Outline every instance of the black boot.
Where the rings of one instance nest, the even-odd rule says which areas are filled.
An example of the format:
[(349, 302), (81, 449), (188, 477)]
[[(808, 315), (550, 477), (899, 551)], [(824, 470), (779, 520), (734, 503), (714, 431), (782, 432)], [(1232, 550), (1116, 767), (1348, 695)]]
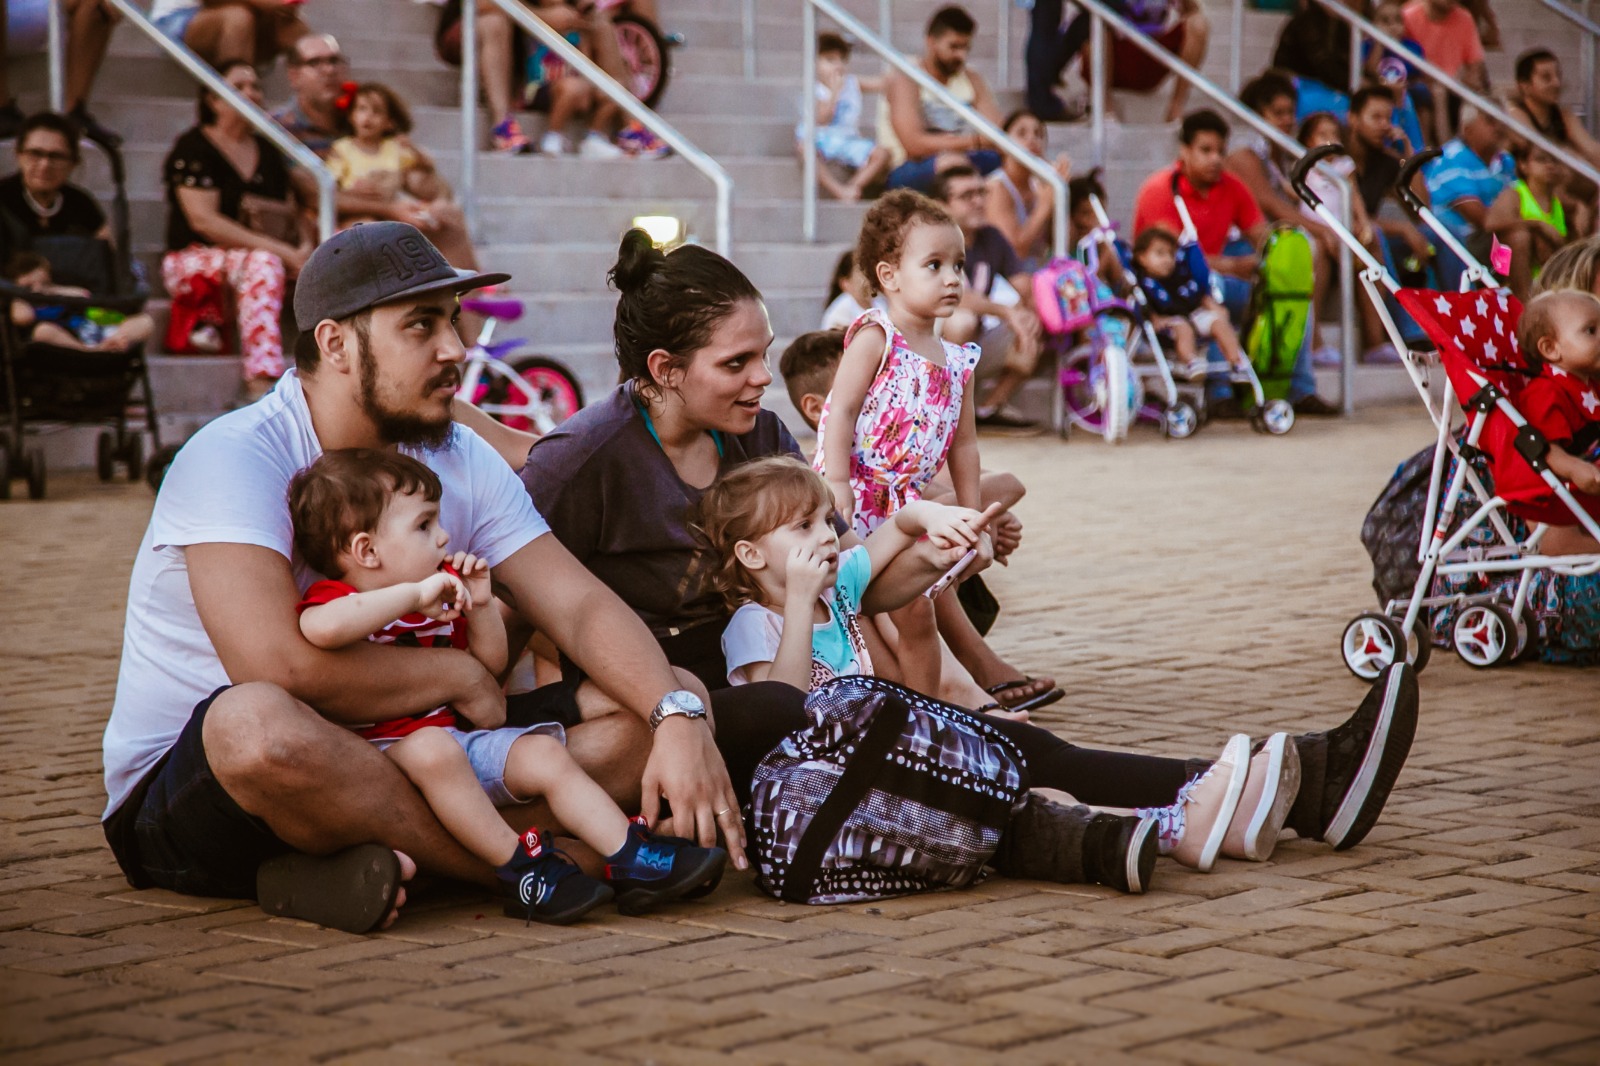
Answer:
[(1157, 855), (1156, 821), (1094, 812), (1084, 806), (1067, 807), (1031, 794), (1024, 809), (1013, 816), (992, 861), (995, 868), (1005, 876), (1072, 884), (1099, 884), (1136, 894), (1147, 891)]

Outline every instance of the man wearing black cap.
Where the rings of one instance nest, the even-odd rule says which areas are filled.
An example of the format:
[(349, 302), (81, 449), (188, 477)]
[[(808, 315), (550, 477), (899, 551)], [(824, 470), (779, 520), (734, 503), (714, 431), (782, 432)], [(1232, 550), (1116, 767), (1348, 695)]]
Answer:
[[(508, 277), (456, 271), (417, 229), (383, 221), (345, 230), (317, 248), (300, 274), (294, 308), (302, 336), (297, 365), (265, 399), (208, 424), (188, 442), (169, 469), (134, 567), (116, 699), (104, 741), (107, 838), (130, 883), (204, 895), (259, 899), (270, 910), (360, 932), (394, 918), (415, 861), (431, 872), (490, 885), (493, 874), (448, 836), (415, 790), (379, 751), (341, 725), (422, 712), (445, 703), (479, 726), (497, 726), (505, 715), (500, 685), (470, 655), (447, 649), (395, 649), (365, 642), (336, 652), (317, 649), (301, 638), (293, 607), (313, 577), (294, 552), (286, 499), (288, 480), (326, 449), (397, 446), (434, 469), (444, 486), (440, 520), (456, 547), (486, 559), (523, 614), (608, 688), (551, 686), (552, 715), (575, 723), (568, 736), (573, 756), (625, 807), (640, 803), (640, 789), (668, 800), (679, 821), (712, 838), (719, 824), (738, 865), (745, 865), (737, 802), (708, 726), (699, 682), (673, 671), (639, 619), (552, 538), (514, 473), (482, 439), (450, 422), (464, 351), (453, 325), (458, 294)], [(584, 721), (618, 705), (632, 711)]]

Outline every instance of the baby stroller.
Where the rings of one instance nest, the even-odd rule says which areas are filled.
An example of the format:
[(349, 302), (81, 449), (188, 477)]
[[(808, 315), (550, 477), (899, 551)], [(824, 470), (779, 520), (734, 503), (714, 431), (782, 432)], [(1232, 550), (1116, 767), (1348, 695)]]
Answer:
[[(1305, 240), (1297, 229), (1278, 230), (1263, 251), (1262, 266), (1252, 290), (1251, 324), (1245, 335), (1245, 349), (1251, 360), (1245, 366), (1228, 370), (1230, 384), (1247, 389), (1240, 400), (1254, 430), (1276, 436), (1286, 434), (1293, 426), (1296, 413), (1287, 399), (1289, 376), (1304, 340), (1305, 305), (1309, 305), (1311, 284), (1309, 242), (1306, 247), (1303, 283), (1296, 283), (1294, 234)], [(1180, 190), (1177, 170), (1172, 174), (1170, 190), (1183, 227), (1179, 240), (1179, 257), (1204, 288), (1214, 281), (1198, 242), (1196, 229)], [(1303, 300), (1298, 333), (1293, 327), (1296, 317), (1295, 302)], [(1213, 290), (1213, 296), (1221, 303), (1221, 295)]]
[[(1521, 307), (1506, 291), (1490, 287), (1493, 277), (1409, 190), (1417, 169), (1440, 153), (1434, 150), (1414, 157), (1401, 169), (1397, 188), (1403, 203), (1468, 265), (1461, 293), (1403, 288), (1306, 185), (1305, 174), (1317, 161), (1344, 150), (1329, 144), (1305, 155), (1291, 177), (1297, 193), (1365, 265), (1360, 278), (1436, 427), (1436, 441), (1418, 552), (1421, 568), (1410, 596), (1388, 601), (1381, 612), (1365, 612), (1348, 623), (1340, 643), (1345, 664), (1357, 676), (1368, 680), (1402, 656), (1419, 671), (1425, 667), (1433, 646), (1425, 612), (1447, 608), (1456, 612), (1452, 636), (1458, 656), (1474, 667), (1496, 666), (1518, 658), (1530, 649), (1534, 626), (1526, 597), (1533, 572), (1545, 568), (1572, 575), (1600, 571), (1600, 556), (1545, 556), (1538, 549), (1551, 520), (1576, 522), (1600, 539), (1600, 526), (1543, 462), (1549, 445), (1517, 409), (1516, 400), (1531, 376), (1516, 349), (1515, 330)], [(1471, 460), (1483, 453), (1493, 458), (1514, 451), (1524, 456), (1548, 489), (1548, 500), (1508, 500), (1487, 490)], [(1428, 385), (1426, 356), (1407, 349), (1381, 290), (1391, 292), (1434, 342), (1446, 377), (1442, 401), (1436, 404)], [(1483, 593), (1431, 594), (1435, 576), (1519, 574), (1509, 600), (1492, 585)], [(1457, 523), (1457, 510), (1470, 492), (1481, 503)], [(1519, 538), (1505, 518), (1508, 514), (1527, 520), (1529, 532)], [(1454, 417), (1458, 400), (1465, 419), (1464, 432), (1455, 432)]]
[[(160, 448), (157, 418), (142, 344), (123, 351), (82, 351), (23, 340), (7, 309), (0, 332), (0, 403), (4, 403), (5, 426), (0, 429), (0, 499), (10, 498), (12, 480), (25, 478), (30, 499), (44, 499), (47, 478), (43, 448), (29, 445), (30, 425), (36, 435), (42, 425), (104, 425), (97, 441), (97, 470), (101, 480), (110, 481), (121, 463), (129, 481), (137, 480), (145, 468), (142, 431), (129, 425), (130, 408), (142, 408), (140, 415), (154, 447)], [(51, 306), (86, 313), (92, 308), (129, 315), (141, 312), (148, 296), (136, 282), (131, 263), (125, 179), (120, 152), (102, 148), (108, 158), (115, 189), (112, 208), (116, 247), (99, 238), (56, 235), (41, 237), (11, 251), (30, 250), (49, 261), (55, 282), (87, 289), (92, 295), (80, 298), (36, 292), (0, 281), (0, 301), (20, 300), (36, 307)]]
[[(1137, 402), (1137, 419), (1158, 423), (1166, 437), (1181, 440), (1193, 435), (1201, 427), (1204, 401), (1204, 389), (1186, 388), (1175, 380), (1162, 340), (1152, 321), (1144, 291), (1132, 283), (1132, 252), (1127, 242), (1116, 237), (1114, 227), (1097, 195), (1090, 194), (1089, 200), (1097, 219), (1097, 227), (1079, 242), (1078, 255), (1094, 278), (1100, 277), (1101, 258), (1108, 243), (1115, 249), (1117, 264), (1123, 283), (1120, 287), (1132, 309), (1137, 331), (1129, 347), (1130, 360), (1143, 394)], [(1152, 400), (1148, 380), (1160, 385), (1160, 400)]]

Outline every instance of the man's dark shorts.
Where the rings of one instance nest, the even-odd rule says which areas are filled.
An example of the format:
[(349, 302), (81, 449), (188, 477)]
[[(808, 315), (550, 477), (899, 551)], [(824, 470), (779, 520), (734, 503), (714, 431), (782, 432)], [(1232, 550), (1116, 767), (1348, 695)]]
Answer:
[(189, 895), (254, 899), (256, 870), (263, 861), (290, 849), (260, 819), (242, 810), (216, 779), (207, 760), (202, 741), (202, 724), (213, 702), (227, 689), (226, 685), (198, 704), (174, 745), (140, 781), (122, 805), (102, 823), (109, 844), (130, 884), (136, 888), (159, 887)]

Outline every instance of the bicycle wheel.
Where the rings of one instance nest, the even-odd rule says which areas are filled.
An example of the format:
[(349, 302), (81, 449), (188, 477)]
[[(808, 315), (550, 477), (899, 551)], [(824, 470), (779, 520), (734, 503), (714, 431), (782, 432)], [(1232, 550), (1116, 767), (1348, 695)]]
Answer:
[(582, 390), (574, 375), (561, 362), (545, 356), (533, 355), (508, 359), (518, 382), (508, 384), (502, 408), (522, 408), (518, 414), (503, 410), (495, 416), (508, 427), (543, 435), (585, 406)]
[(664, 92), (669, 80), (670, 73), (667, 43), (657, 27), (650, 21), (634, 14), (621, 14), (613, 17), (619, 51), (630, 76), (629, 88), (646, 106), (654, 107)]
[(1141, 398), (1136, 395), (1127, 352), (1121, 345), (1108, 344), (1101, 351), (1103, 378), (1102, 435), (1108, 443), (1117, 444), (1125, 439)]
[(1124, 384), (1120, 391), (1125, 408), (1120, 436), (1108, 431), (1106, 411), (1109, 402), (1106, 363), (1095, 349), (1087, 344), (1070, 351), (1061, 364), (1058, 385), (1067, 423), (1112, 440), (1119, 440), (1126, 435), (1131, 415), (1143, 402), (1144, 391), (1140, 380), (1128, 374), (1124, 355), (1121, 365)]

